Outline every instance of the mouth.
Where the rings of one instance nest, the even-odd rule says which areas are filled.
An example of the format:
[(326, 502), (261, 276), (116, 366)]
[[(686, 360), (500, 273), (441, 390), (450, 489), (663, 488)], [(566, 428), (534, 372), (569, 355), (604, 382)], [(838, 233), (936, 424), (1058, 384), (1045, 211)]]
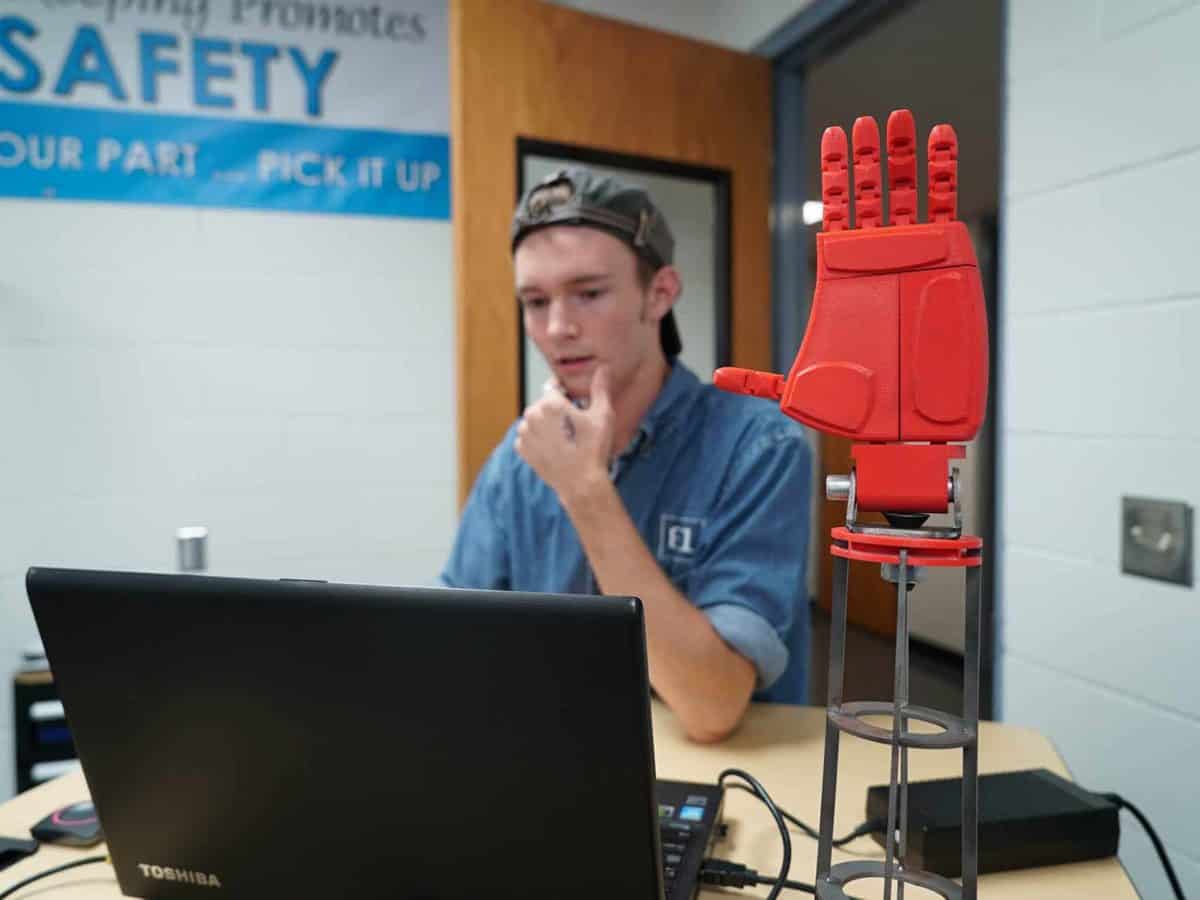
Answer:
[(594, 362), (594, 356), (588, 355), (578, 355), (576, 356), (563, 356), (557, 358), (555, 364), (557, 369), (563, 373), (570, 374), (581, 372)]

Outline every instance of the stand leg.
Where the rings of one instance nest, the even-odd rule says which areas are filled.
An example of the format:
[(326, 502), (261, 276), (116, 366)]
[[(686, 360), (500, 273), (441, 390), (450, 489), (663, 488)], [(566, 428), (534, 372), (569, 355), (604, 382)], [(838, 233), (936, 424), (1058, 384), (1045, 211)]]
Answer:
[[(900, 550), (897, 585), (897, 618), (895, 660), (894, 708), (885, 871), (884, 900), (890, 900), (894, 872), (897, 866), (897, 803), (899, 794), (904, 794), (903, 813), (907, 814), (907, 754), (904, 752), (905, 762), (902, 784), (900, 769), (902, 723), (904, 719), (904, 710), (908, 704), (908, 635), (907, 594), (908, 567), (906, 550)], [(899, 835), (902, 854), (906, 841), (906, 822), (901, 821)], [(903, 882), (898, 886), (898, 898), (903, 897)]]
[[(849, 561), (836, 555), (833, 559), (833, 585), (828, 692), (828, 707), (831, 711), (841, 706), (843, 700), (847, 609), (848, 571)], [(832, 865), (832, 850), (840, 731), (827, 719), (825, 730), (825, 749), (823, 771), (820, 831), (816, 880), (818, 884), (828, 876)]]
[(962, 900), (977, 900), (978, 826), (978, 730), (981, 611), (981, 567), (966, 568), (965, 589), (966, 622), (964, 656), (964, 724), (975, 739), (963, 749), (962, 815)]
[[(907, 731), (908, 723), (905, 711), (910, 700), (910, 644), (907, 624), (909, 620), (908, 612), (909, 596), (907, 590), (907, 567), (904, 561), (906, 554), (902, 554), (901, 581), (905, 589), (903, 596), (903, 607), (905, 611), (905, 633), (904, 637), (902, 678), (903, 682), (902, 703), (897, 702), (897, 715), (899, 719), (901, 734)], [(901, 747), (900, 798), (898, 856), (900, 867), (904, 868), (907, 855), (908, 792), (909, 777), (908, 770), (909, 747)], [(897, 900), (904, 900), (905, 884), (902, 880), (898, 885)]]

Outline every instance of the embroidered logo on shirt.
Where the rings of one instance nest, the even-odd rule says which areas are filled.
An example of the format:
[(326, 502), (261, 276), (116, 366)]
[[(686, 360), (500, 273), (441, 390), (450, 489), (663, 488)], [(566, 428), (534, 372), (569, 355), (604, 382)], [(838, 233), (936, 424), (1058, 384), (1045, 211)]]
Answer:
[(673, 558), (689, 560), (693, 559), (698, 549), (701, 529), (704, 523), (701, 519), (663, 514), (660, 519), (658, 557), (662, 559)]

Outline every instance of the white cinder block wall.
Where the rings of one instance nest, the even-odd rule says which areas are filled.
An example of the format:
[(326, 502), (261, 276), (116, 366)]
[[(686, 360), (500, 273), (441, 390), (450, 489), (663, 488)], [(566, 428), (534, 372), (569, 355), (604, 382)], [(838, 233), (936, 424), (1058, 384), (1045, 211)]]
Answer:
[[(1131, 3), (1124, 0), (1013, 0), (1009, 5), (1005, 175), (1004, 188), (1001, 461), (1001, 669), (1003, 718), (1051, 735), (1079, 783), (1096, 790), (1119, 792), (1143, 809), (1161, 832), (1189, 895), (1200, 895), (1200, 673), (1200, 591), (1121, 575), (1118, 534), (1122, 494), (1149, 495), (1200, 504), (1200, 126), (1196, 103), (1200, 74), (1200, 3), (1175, 0)], [(1124, 816), (1120, 855), (1146, 900), (1172, 896), (1152, 849), (1134, 819)]]
[[(448, 551), (457, 515), (451, 225), (443, 220), (5, 199), (0, 201), (0, 801), (15, 787), (10, 676), (21, 649), (37, 638), (22, 579), (31, 564), (169, 571), (176, 568), (175, 530), (182, 525), (208, 526), (211, 574), (308, 577), (371, 583), (433, 583)], [(314, 125), (445, 134), (449, 129), (447, 8), (438, 0), (386, 3), (420, 15), (427, 40), (398, 50), (319, 34), (287, 38), (342, 52), (340, 73), (320, 122), (300, 116), (286, 79), (277, 79), (272, 119)], [(89, 22), (107, 36), (119, 61), (135, 58), (135, 29), (187, 27), (160, 4), (105, 17), (101, 9), (43, 9), (22, 3), (41, 31), (38, 53), (65, 45), (79, 23)], [(166, 78), (162, 105), (134, 105), (134, 111), (195, 113), (182, 78)], [(236, 119), (261, 121), (240, 90), (251, 82), (246, 71), (225, 86), (240, 97)], [(207, 26), (218, 38), (234, 32), (227, 4), (215, 4)], [(105, 93), (93, 91), (78, 103), (105, 103)], [(46, 113), (47, 133), (58, 124)]]
[(0, 205), (0, 673), (0, 800), (13, 790), (11, 673), (20, 648), (37, 636), (24, 593), (24, 569), (34, 564), (172, 571), (175, 565), (174, 530), (187, 524), (208, 525), (211, 573), (309, 577), (379, 583), (431, 583), (441, 569), (456, 519), (453, 324), (449, 222), (4, 200)]

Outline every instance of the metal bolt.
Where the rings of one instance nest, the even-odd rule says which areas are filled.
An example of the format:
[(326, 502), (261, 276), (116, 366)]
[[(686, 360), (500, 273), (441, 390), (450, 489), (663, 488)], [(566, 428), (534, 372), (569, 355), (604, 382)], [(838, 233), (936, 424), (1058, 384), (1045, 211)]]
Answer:
[(826, 479), (826, 495), (827, 499), (835, 501), (845, 501), (849, 499), (851, 487), (851, 476), (847, 475), (829, 475)]

